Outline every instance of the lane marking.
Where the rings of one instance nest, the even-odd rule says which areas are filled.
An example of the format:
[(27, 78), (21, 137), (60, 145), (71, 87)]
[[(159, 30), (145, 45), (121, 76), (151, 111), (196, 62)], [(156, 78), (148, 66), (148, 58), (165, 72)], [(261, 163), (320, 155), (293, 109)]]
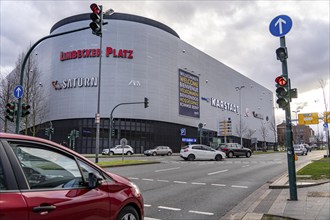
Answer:
[(153, 205), (148, 204), (144, 204), (144, 207), (151, 207)]
[(249, 165), (246, 165), (242, 166), (242, 168), (251, 166)]
[(178, 181), (172, 181), (175, 183), (186, 184), (188, 182)]
[(153, 218), (145, 217), (144, 217), (144, 220), (162, 220), (160, 219)]
[(156, 180), (159, 182), (169, 182), (169, 180)]
[(227, 172), (229, 170), (220, 170), (222, 171), (211, 172), (213, 173), (208, 173), (208, 175), (212, 175), (220, 173)]
[(237, 185), (233, 185), (230, 187), (237, 188), (248, 188), (248, 186), (241, 186)]
[(138, 180), (140, 178), (132, 177), (128, 177), (128, 179), (134, 180)]
[(180, 169), (180, 167), (175, 167), (173, 168), (164, 169), (158, 170), (153, 171), (155, 172), (160, 172), (173, 170)]
[(155, 181), (152, 179), (147, 179), (143, 178), (142, 180), (149, 181)]
[(219, 186), (223, 187), (227, 185), (221, 184), (210, 184), (213, 186)]
[(181, 211), (181, 209), (177, 208), (162, 206), (158, 206), (159, 209), (163, 209), (175, 211)]
[(199, 211), (189, 210), (189, 213), (192, 213), (205, 215), (209, 215), (210, 216), (215, 214), (213, 213), (207, 212), (203, 212)]
[(206, 183), (194, 182), (190, 183), (194, 185), (206, 185)]

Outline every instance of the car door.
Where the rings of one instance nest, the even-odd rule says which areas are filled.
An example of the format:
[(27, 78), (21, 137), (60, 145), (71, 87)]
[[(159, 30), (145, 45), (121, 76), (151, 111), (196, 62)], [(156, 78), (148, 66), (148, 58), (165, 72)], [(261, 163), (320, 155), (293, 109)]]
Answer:
[(242, 145), (238, 144), (236, 144), (236, 151), (235, 155), (242, 156), (246, 155), (245, 154), (244, 150)]
[(21, 192), (27, 204), (29, 219), (39, 220), (48, 219), (46, 220), (71, 219), (109, 219), (110, 207), (109, 191), (107, 182), (94, 189), (88, 188), (87, 184), (89, 172), (98, 173), (101, 177), (102, 173), (83, 161), (78, 159), (71, 155), (51, 148), (33, 143), (19, 143), (11, 142), (10, 145), (17, 160), (11, 162), (21, 169), (21, 175), (25, 178), (26, 187), (22, 187)]
[(193, 145), (192, 148), (192, 152), (195, 156), (195, 159), (204, 159), (205, 157), (203, 149), (202, 151), (202, 146), (200, 145)]
[(216, 154), (217, 156), (217, 152), (214, 148), (207, 146), (203, 146), (205, 150), (207, 153), (206, 152), (206, 157), (205, 159), (211, 160), (215, 159)]
[(9, 161), (6, 153), (4, 149), (0, 139), (0, 220), (10, 220), (14, 219), (21, 220), (28, 220), (28, 207), (24, 198), (20, 191), (11, 165)]

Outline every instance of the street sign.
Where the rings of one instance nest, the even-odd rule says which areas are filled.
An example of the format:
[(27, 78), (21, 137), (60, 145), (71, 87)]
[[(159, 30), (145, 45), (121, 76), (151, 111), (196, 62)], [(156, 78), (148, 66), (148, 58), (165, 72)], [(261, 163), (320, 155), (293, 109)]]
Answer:
[(120, 143), (122, 147), (125, 147), (126, 146), (128, 142), (126, 138), (122, 138), (121, 140), (120, 138)]
[(18, 99), (21, 98), (24, 92), (23, 87), (21, 85), (17, 85), (14, 89), (14, 93), (13, 91), (14, 95), (14, 97)]
[(280, 15), (276, 17), (271, 21), (271, 22), (269, 26), (269, 31), (270, 29), (271, 34), (277, 37), (281, 37), (285, 35), (291, 30), (292, 26), (292, 21), (290, 17), (286, 15)]
[(328, 124), (326, 123), (324, 123), (323, 126), (324, 128), (328, 128)]
[(318, 113), (308, 113), (304, 114), (298, 114), (298, 121), (299, 125), (314, 124), (319, 124), (318, 117)]

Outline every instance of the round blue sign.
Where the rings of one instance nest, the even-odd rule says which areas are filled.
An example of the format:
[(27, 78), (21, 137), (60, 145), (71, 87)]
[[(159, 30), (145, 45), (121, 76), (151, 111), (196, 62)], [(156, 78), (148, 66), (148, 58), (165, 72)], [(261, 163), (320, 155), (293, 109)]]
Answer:
[(24, 92), (24, 90), (22, 86), (21, 85), (17, 85), (14, 89), (13, 94), (14, 92), (14, 97), (18, 99), (21, 98)]
[(269, 29), (272, 35), (277, 36), (275, 37), (280, 37), (285, 35), (291, 30), (292, 26), (292, 21), (290, 17), (286, 15), (280, 15), (276, 17), (270, 22)]

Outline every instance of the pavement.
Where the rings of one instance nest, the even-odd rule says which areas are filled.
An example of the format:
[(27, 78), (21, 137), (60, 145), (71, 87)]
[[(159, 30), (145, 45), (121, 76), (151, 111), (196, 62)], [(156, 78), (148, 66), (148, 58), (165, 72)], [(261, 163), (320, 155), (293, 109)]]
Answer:
[[(297, 200), (290, 200), (289, 182), (287, 173), (286, 173), (268, 182), (245, 199), (236, 206), (220, 219), (224, 220), (283, 220), (281, 219), (290, 220), (330, 220), (330, 180), (320, 180), (316, 181), (310, 180), (297, 180)], [(306, 165), (307, 164), (297, 167), (297, 171)]]

